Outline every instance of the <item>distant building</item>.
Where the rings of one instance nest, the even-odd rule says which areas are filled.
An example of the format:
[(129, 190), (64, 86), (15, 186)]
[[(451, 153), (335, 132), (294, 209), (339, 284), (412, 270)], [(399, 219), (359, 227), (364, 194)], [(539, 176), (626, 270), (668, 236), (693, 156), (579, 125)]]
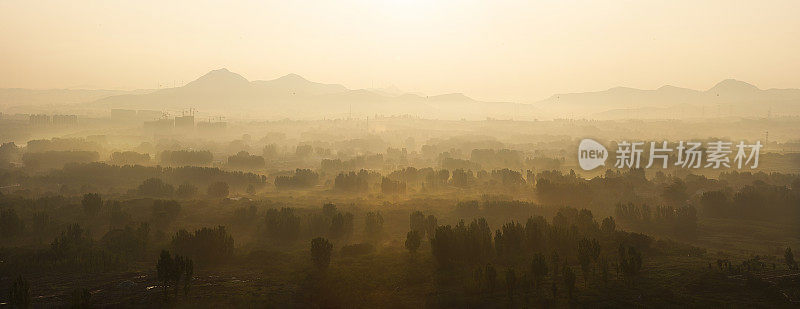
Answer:
[(77, 125), (77, 119), (78, 119), (77, 115), (55, 115), (53, 116), (52, 117), (52, 124), (55, 126), (73, 126)]
[(114, 120), (131, 120), (135, 119), (137, 113), (135, 110), (119, 109), (112, 109), (110, 114), (110, 118)]
[(175, 117), (175, 128), (180, 129), (190, 129), (194, 128), (195, 125), (194, 116), (189, 115), (191, 116), (185, 116)]
[(33, 114), (29, 116), (29, 124), (33, 126), (43, 127), (44, 126), (48, 126), (50, 123), (50, 116), (45, 114)]
[(217, 131), (225, 129), (227, 127), (227, 123), (225, 122), (214, 122), (208, 121), (210, 122), (198, 122), (197, 125), (198, 130), (209, 131)]

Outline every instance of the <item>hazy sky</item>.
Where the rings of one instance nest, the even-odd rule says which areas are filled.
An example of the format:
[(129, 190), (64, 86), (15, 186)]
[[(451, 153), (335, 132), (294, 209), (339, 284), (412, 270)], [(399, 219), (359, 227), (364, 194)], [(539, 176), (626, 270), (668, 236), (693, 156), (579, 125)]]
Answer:
[(655, 88), (667, 84), (705, 90), (724, 78), (742, 79), (763, 88), (800, 87), (800, 1), (430, 1), (416, 0), (358, 1), (36, 1), (0, 0), (0, 88), (14, 87), (35, 88), (87, 87), (92, 88), (151, 88), (187, 82), (213, 69), (225, 67), (251, 80), (275, 78), (293, 72), (315, 81), (339, 83), (354, 89), (392, 84), (402, 89), (432, 94), (462, 92), (477, 98), (531, 102), (555, 93), (600, 90), (616, 86)]

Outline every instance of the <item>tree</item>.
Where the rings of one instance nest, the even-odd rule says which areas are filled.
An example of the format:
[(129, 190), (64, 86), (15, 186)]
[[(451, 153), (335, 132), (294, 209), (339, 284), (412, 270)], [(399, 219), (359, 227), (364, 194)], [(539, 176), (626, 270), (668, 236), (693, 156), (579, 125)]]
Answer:
[(383, 228), (384, 220), (380, 212), (367, 212), (365, 219), (365, 228), (364, 232), (366, 236), (370, 241), (375, 242), (379, 242), (383, 235)]
[(228, 196), (229, 194), (229, 187), (227, 183), (225, 182), (213, 182), (207, 189), (207, 194), (212, 197), (219, 198), (224, 198)]
[(462, 219), (455, 227), (448, 225), (438, 226), (433, 236), (430, 240), (431, 250), (434, 257), (439, 267), (448, 267), (452, 266), (454, 262), (481, 263), (482, 264), (489, 260), (494, 251), (492, 244), (491, 231), (484, 218), (475, 219), (467, 226)]
[(730, 216), (731, 201), (728, 195), (725, 191), (720, 190), (718, 191), (707, 191), (700, 194), (699, 203), (705, 215), (713, 217), (726, 217)]
[[(47, 231), (51, 228), (52, 220), (50, 216), (46, 212), (42, 211), (38, 211), (33, 213), (32, 218), (31, 229), (36, 237), (36, 242), (41, 242), (43, 235), (46, 235)], [(2, 217), (2, 214), (0, 214), (0, 238), (4, 234), (2, 233), (4, 220)], [(12, 208), (7, 210), (13, 210)], [(21, 221), (18, 222), (21, 224)]]
[(514, 291), (517, 283), (517, 279), (516, 274), (513, 268), (508, 268), (506, 272), (506, 284), (509, 300), (513, 300)]
[(0, 237), (4, 237), (3, 238), (16, 236), (21, 234), (23, 230), (24, 226), (23, 220), (16, 213), (15, 209), (11, 208), (7, 208), (0, 211)]
[(401, 181), (393, 180), (387, 177), (382, 177), (381, 184), (381, 191), (383, 194), (396, 195), (400, 195), (405, 194), (406, 190), (406, 183)]
[(537, 253), (533, 258), (531, 264), (531, 273), (533, 277), (533, 281), (536, 289), (538, 290), (542, 282), (548, 271), (547, 264), (544, 257), (542, 253)]
[(194, 265), (192, 260), (188, 259), (186, 262), (184, 269), (184, 279), (183, 284), (184, 296), (188, 296), (188, 292), (189, 292), (194, 271)]
[(250, 204), (252, 205), (239, 207), (234, 211), (233, 216), (235, 221), (239, 223), (247, 224), (252, 223), (256, 218), (257, 220), (258, 209), (256, 205)]
[(197, 194), (198, 190), (198, 188), (194, 185), (190, 183), (186, 182), (186, 183), (181, 184), (176, 191), (176, 193), (179, 197), (186, 198), (192, 197)]
[(608, 260), (605, 258), (601, 258), (599, 262), (600, 273), (601, 279), (604, 284), (608, 283), (609, 275), (609, 267)]
[(487, 264), (485, 273), (486, 277), (486, 281), (489, 292), (489, 293), (493, 293), (495, 289), (496, 286), (497, 274), (496, 270), (492, 264)]
[(473, 278), (475, 282), (478, 289), (482, 289), (483, 285), (483, 283), (485, 280), (484, 271), (483, 267), (479, 266), (478, 266), (474, 269), (473, 274)]
[[(282, 244), (289, 244), (297, 240), (299, 236), (301, 220), (294, 212), (294, 208), (284, 207), (279, 210), (277, 209), (271, 208), (266, 211), (265, 218), (266, 227), (265, 230), (268, 238), (276, 242)], [(322, 226), (325, 230), (330, 229), (328, 225)], [(328, 224), (329, 224), (329, 221), (324, 221)]]
[(354, 218), (353, 214), (349, 212), (343, 213), (339, 212), (331, 218), (331, 223), (328, 234), (332, 239), (336, 239), (340, 240), (349, 238), (353, 231), (353, 222)]
[(184, 229), (179, 230), (172, 239), (171, 245), (177, 253), (197, 260), (203, 265), (221, 263), (226, 261), (233, 256), (234, 246), (234, 240), (227, 230), (224, 226), (218, 226), (215, 228), (204, 227), (193, 232), (195, 233), (190, 233)]
[(186, 261), (182, 256), (176, 255), (173, 259), (173, 268), (170, 272), (173, 290), (174, 295), (177, 296), (178, 292), (181, 287), (180, 283), (184, 272), (185, 271)]
[(132, 151), (125, 151), (123, 152), (114, 152), (111, 154), (110, 161), (111, 163), (119, 165), (142, 165), (148, 163), (150, 160), (150, 155), (145, 153), (140, 153)]
[(405, 242), (405, 246), (406, 248), (412, 255), (416, 253), (416, 252), (420, 246), (420, 242), (421, 238), (419, 233), (416, 231), (412, 230), (407, 233), (407, 238)]
[(164, 150), (158, 156), (161, 163), (165, 165), (195, 166), (209, 165), (213, 159), (213, 155), (210, 151), (204, 150), (200, 151), (182, 150), (174, 151)]
[(410, 216), (410, 229), (419, 233), (421, 237), (425, 235), (426, 227), (426, 219), (424, 215), (421, 211), (414, 211)]
[(162, 284), (163, 291), (165, 299), (168, 296), (167, 291), (168, 284), (169, 284), (173, 277), (174, 267), (174, 262), (168, 250), (162, 250), (161, 254), (156, 266), (157, 270), (157, 278)]
[(159, 196), (163, 197), (172, 195), (174, 190), (173, 186), (163, 182), (163, 180), (156, 178), (149, 178), (144, 181), (139, 185), (137, 190), (139, 194), (147, 196)]
[(557, 277), (559, 273), (559, 260), (560, 258), (557, 251), (553, 250), (551, 254), (552, 271), (553, 277)]
[(687, 188), (684, 182), (680, 179), (676, 179), (673, 183), (664, 188), (662, 194), (662, 198), (669, 204), (673, 206), (680, 206), (688, 200)]
[(83, 196), (81, 203), (83, 207), (84, 212), (92, 216), (96, 215), (99, 211), (102, 204), (102, 200), (99, 194), (95, 193), (88, 193)]
[(81, 228), (79, 224), (75, 223), (67, 226), (66, 230), (62, 231), (59, 237), (55, 238), (51, 244), (50, 250), (56, 260), (64, 261), (78, 259), (82, 252), (86, 252), (91, 249), (92, 243), (92, 239), (85, 230)]
[(157, 278), (162, 284), (165, 298), (168, 297), (167, 289), (170, 284), (176, 297), (181, 287), (184, 291), (184, 295), (188, 295), (194, 270), (194, 265), (191, 259), (176, 254), (173, 258), (167, 250), (162, 250), (160, 257), (157, 263)]
[(274, 181), (276, 188), (280, 189), (287, 188), (285, 189), (300, 188), (309, 188), (314, 186), (318, 183), (319, 179), (319, 175), (315, 172), (311, 170), (307, 169), (296, 169), (295, 174), (293, 175), (282, 175), (276, 176)]
[(784, 256), (785, 262), (790, 270), (793, 270), (798, 268), (797, 262), (796, 262), (794, 258), (793, 253), (790, 247), (787, 247)]
[(148, 223), (141, 223), (138, 228), (127, 226), (110, 230), (102, 237), (99, 243), (102, 247), (110, 253), (127, 261), (135, 260), (146, 254), (146, 252), (150, 229)]
[(425, 222), (425, 234), (426, 234), (428, 238), (432, 238), (435, 234), (436, 228), (438, 225), (437, 219), (436, 217), (432, 215), (428, 215), (428, 216)]
[(329, 266), (330, 262), (333, 246), (326, 238), (316, 237), (311, 242), (311, 252), (312, 260), (315, 265), (318, 269), (325, 269)]
[(127, 224), (131, 219), (131, 215), (122, 209), (122, 203), (119, 201), (110, 201), (105, 203), (106, 210), (108, 208), (109, 215), (110, 227), (115, 228), (121, 228), (127, 225)]
[(228, 165), (235, 168), (252, 169), (257, 169), (265, 167), (265, 159), (261, 156), (251, 155), (246, 151), (239, 151), (236, 155), (228, 157)]
[(602, 231), (607, 234), (611, 234), (615, 231), (616, 227), (615, 221), (613, 217), (610, 216), (602, 220), (601, 227), (601, 231)]
[(525, 234), (523, 226), (519, 223), (515, 222), (510, 222), (503, 225), (501, 229), (496, 231), (494, 240), (498, 257), (499, 257), (507, 261), (518, 259), (522, 253), (524, 236)]
[(621, 244), (619, 250), (620, 260), (619, 265), (624, 275), (631, 277), (637, 276), (642, 266), (642, 261), (641, 254), (637, 251), (635, 247), (631, 246), (626, 248)]
[(333, 218), (338, 212), (336, 205), (332, 203), (327, 203), (323, 205), (322, 211), (324, 215), (330, 218)]
[(5, 165), (14, 160), (17, 156), (20, 148), (16, 146), (14, 142), (8, 142), (0, 144), (0, 166)]
[(567, 291), (569, 299), (573, 299), (573, 292), (575, 288), (576, 275), (575, 274), (571, 267), (567, 266), (563, 266), (563, 282)]
[(20, 274), (13, 282), (11, 288), (9, 292), (9, 302), (12, 307), (23, 308), (27, 308), (31, 307), (31, 302), (30, 287), (27, 280)]
[(584, 285), (586, 288), (589, 274), (589, 269), (591, 261), (588, 245), (587, 246), (588, 240), (584, 238), (579, 241), (578, 246), (578, 261), (580, 265), (583, 275), (584, 281)]
[(69, 163), (87, 163), (94, 162), (99, 160), (99, 154), (95, 151), (80, 151), (76, 150), (58, 151), (32, 152), (29, 151), (23, 154), (22, 161), (25, 164), (26, 168), (35, 169), (60, 169)]
[(588, 279), (592, 261), (596, 261), (599, 255), (600, 249), (599, 242), (595, 239), (589, 240), (584, 238), (579, 241), (578, 246), (578, 260), (582, 270), (584, 281), (586, 287), (588, 283)]

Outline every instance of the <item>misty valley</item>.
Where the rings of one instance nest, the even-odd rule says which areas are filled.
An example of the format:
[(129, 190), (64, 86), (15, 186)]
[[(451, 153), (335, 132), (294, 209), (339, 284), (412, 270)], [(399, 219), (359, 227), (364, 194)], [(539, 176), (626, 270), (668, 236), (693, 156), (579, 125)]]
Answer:
[[(407, 116), (373, 116), (310, 120), (199, 119), (191, 110), (177, 117), (137, 118), (136, 110), (115, 109), (107, 116), (62, 117), (5, 115), (0, 121), (4, 142), (0, 150), (0, 284), (7, 293), (0, 297), (2, 304), (30, 304), (37, 307), (272, 307), (327, 308), (350, 307), (446, 308), (609, 307), (791, 307), (800, 304), (800, 270), (795, 253), (800, 246), (800, 144), (797, 140), (798, 117), (692, 120), (431, 120)], [(615, 168), (613, 161), (619, 150), (608, 145), (618, 141), (716, 141), (763, 141), (759, 168), (689, 169), (671, 164), (666, 168)], [(586, 172), (579, 165), (578, 144), (587, 136), (608, 147), (608, 153), (593, 152), (592, 159), (609, 157), (605, 165)]]

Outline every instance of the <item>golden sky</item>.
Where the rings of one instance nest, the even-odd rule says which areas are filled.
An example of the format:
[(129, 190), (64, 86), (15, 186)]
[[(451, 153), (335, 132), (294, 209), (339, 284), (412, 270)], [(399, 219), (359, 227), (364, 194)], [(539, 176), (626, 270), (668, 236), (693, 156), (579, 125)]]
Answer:
[(800, 1), (424, 1), (420, 0), (354, 1), (38, 1), (0, 0), (0, 88), (105, 88), (126, 89), (162, 87), (188, 82), (212, 69), (225, 67), (251, 80), (275, 78), (293, 72), (314, 81), (339, 83), (351, 88), (383, 87), (392, 84), (404, 90), (432, 94), (459, 92), (481, 99), (533, 102), (555, 93), (601, 90), (619, 85), (651, 89), (667, 84), (705, 90), (724, 78), (737, 78), (764, 88), (800, 87)]

